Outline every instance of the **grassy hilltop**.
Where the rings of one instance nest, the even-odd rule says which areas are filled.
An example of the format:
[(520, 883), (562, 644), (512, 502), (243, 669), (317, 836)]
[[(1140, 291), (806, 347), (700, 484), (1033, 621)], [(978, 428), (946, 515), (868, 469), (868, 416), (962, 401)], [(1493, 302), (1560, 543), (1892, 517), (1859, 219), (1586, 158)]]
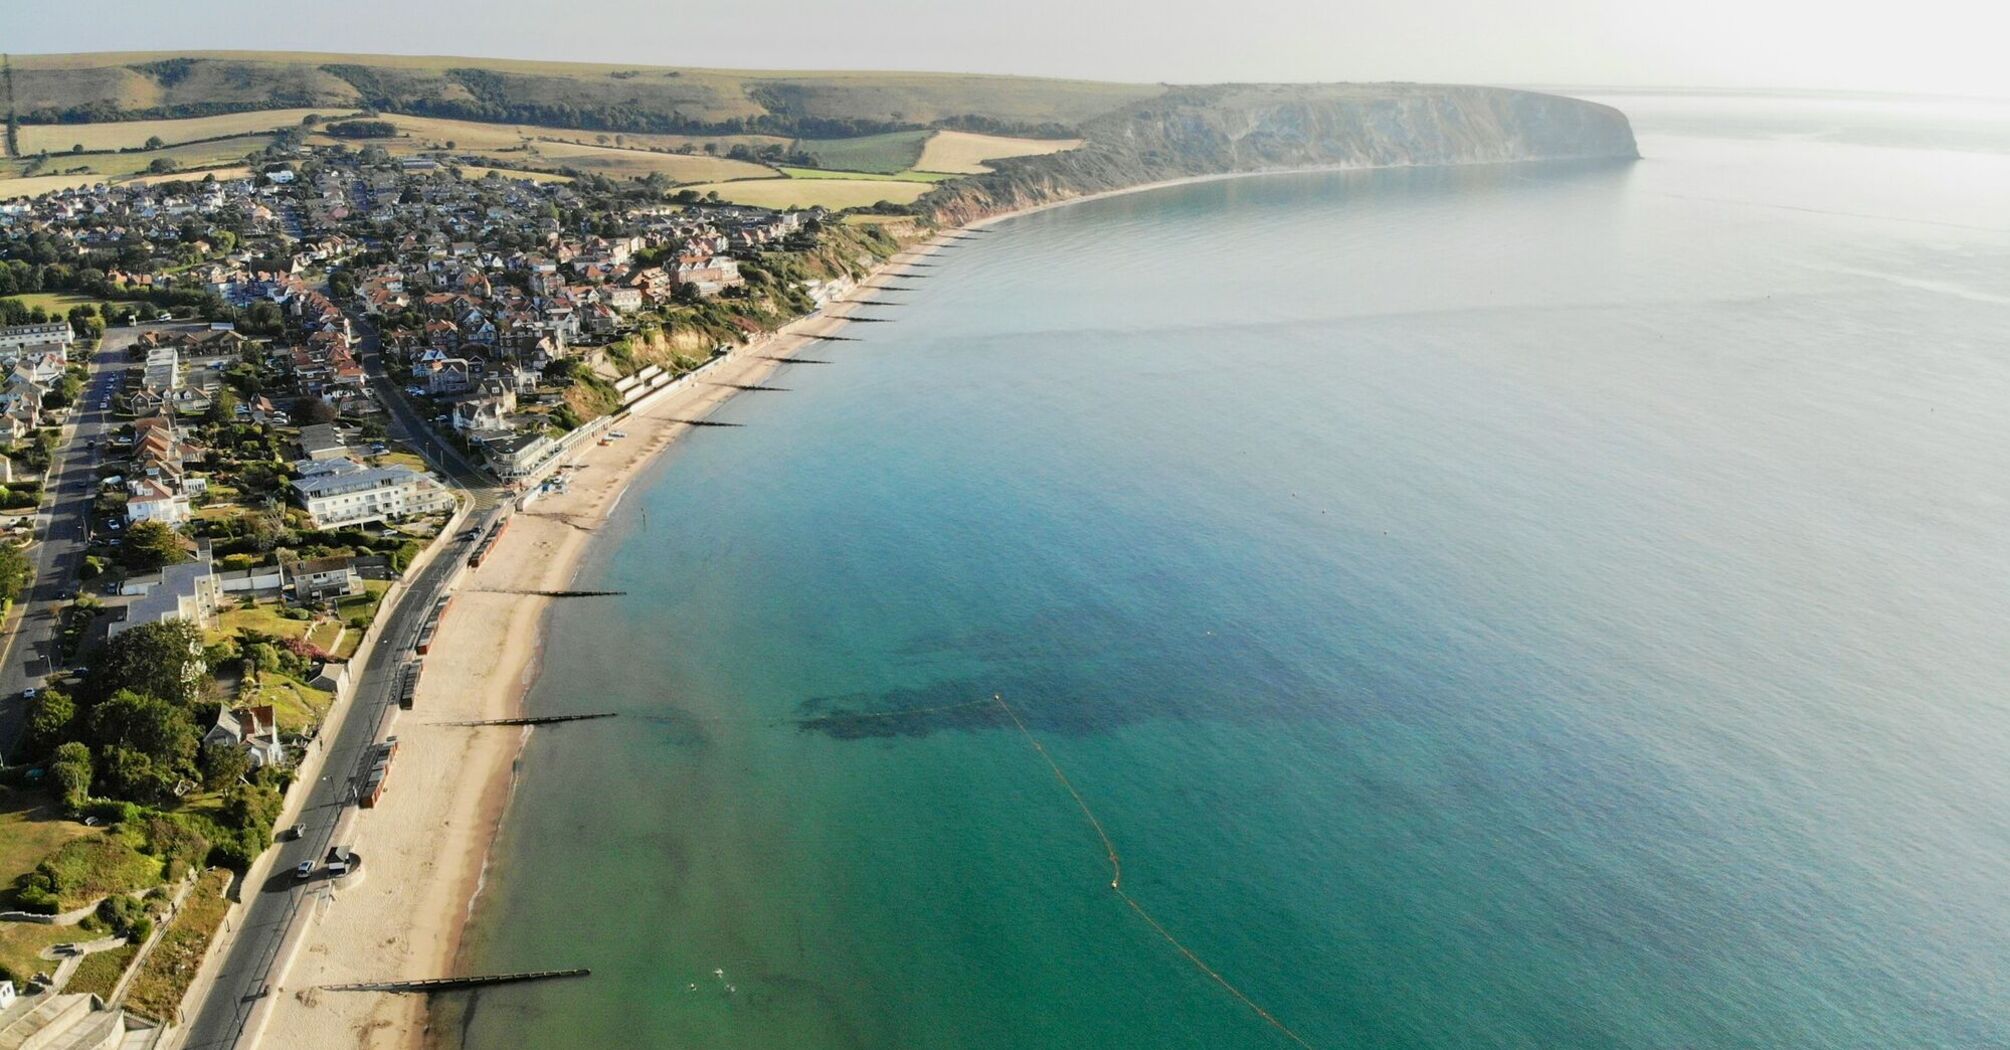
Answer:
[(1053, 132), (1164, 90), (1159, 86), (1000, 76), (886, 72), (768, 72), (457, 58), (234, 52), (13, 55), (13, 112), (30, 124), (184, 117), (273, 108), (375, 109), (428, 116), (602, 130), (698, 134), (757, 132), (790, 136), (831, 137), (937, 126), (1026, 133)]
[[(1633, 136), (1623, 114), (1606, 107), (1534, 92), (1409, 83), (1175, 86), (942, 73), (744, 71), (460, 58), (228, 52), (12, 56), (8, 158), (0, 159), (0, 197), (104, 181), (233, 174), (284, 142), (380, 146), (394, 153), (538, 177), (650, 178), (726, 199), (777, 207), (905, 205), (959, 220), (1038, 202), (1183, 176), (1307, 167), (1477, 163), (1569, 157), (1633, 157)], [(364, 113), (381, 138), (329, 137), (328, 124)]]

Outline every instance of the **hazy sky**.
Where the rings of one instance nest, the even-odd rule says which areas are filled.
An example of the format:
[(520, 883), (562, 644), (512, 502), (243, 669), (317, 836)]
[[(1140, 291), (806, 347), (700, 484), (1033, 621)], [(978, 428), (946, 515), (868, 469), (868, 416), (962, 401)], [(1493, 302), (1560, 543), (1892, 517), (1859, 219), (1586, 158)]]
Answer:
[(749, 68), (954, 70), (1179, 82), (1230, 80), (1419, 80), (1486, 83), (1819, 88), (2010, 96), (2010, 62), (2004, 58), (2010, 6), (1998, 0), (1604, 0), (1065, 0), (847, 0), (843, 2), (622, 0), (610, 2), (367, 0), (82, 0), (0, 0), (0, 48), (18, 53), (108, 50), (260, 49), (467, 55)]

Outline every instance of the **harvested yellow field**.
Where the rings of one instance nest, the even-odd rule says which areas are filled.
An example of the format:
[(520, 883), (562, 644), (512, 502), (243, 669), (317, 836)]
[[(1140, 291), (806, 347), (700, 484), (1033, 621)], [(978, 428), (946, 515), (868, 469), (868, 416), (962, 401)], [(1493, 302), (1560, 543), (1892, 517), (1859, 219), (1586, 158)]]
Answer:
[(85, 186), (107, 181), (104, 176), (91, 174), (36, 176), (22, 178), (0, 178), (0, 199), (9, 199), (19, 197), (30, 197), (60, 190)]
[(806, 179), (771, 178), (707, 184), (685, 187), (700, 193), (716, 192), (727, 202), (778, 209), (819, 206), (834, 209), (868, 206), (883, 201), (899, 204), (910, 203), (935, 187), (929, 182), (853, 179)]
[(492, 173), (506, 179), (523, 179), (535, 182), (566, 182), (571, 181), (569, 177), (550, 173), (521, 171), (500, 168), (464, 165), (460, 168), (463, 179), (474, 180), (481, 179)]
[(992, 170), (984, 162), (1011, 157), (1044, 155), (1075, 149), (1081, 145), (1080, 139), (1038, 139), (1008, 137), (946, 130), (938, 132), (928, 140), (914, 168), (928, 172), (975, 174)]
[(213, 176), (220, 181), (243, 178), (252, 175), (252, 169), (246, 166), (233, 167), (154, 175), (146, 175), (120, 181), (124, 183), (152, 184), (175, 181), (199, 181), (208, 176)]
[(80, 143), (86, 151), (137, 149), (156, 136), (166, 145), (296, 127), (304, 117), (315, 112), (332, 119), (348, 115), (348, 110), (297, 109), (266, 110), (184, 119), (46, 125), (24, 124), (19, 126), (20, 148), (25, 155), (41, 152), (66, 153)]

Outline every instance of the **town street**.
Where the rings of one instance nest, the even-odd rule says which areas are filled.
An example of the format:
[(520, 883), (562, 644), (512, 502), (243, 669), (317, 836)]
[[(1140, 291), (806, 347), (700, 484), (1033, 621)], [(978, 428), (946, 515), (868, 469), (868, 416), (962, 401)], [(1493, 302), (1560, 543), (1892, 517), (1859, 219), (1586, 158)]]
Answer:
[(108, 328), (99, 348), (89, 356), (90, 374), (60, 445), (54, 454), (42, 506), (35, 516), (35, 543), (28, 553), (37, 570), (32, 586), (8, 618), (0, 645), (0, 752), (11, 756), (25, 713), (22, 690), (40, 686), (51, 672), (59, 669), (54, 662), (60, 610), (78, 585), (77, 576), (87, 543), (91, 506), (99, 490), (98, 467), (107, 442), (121, 424), (107, 404), (115, 394), (127, 350), (146, 331), (194, 330), (202, 326), (185, 323)]

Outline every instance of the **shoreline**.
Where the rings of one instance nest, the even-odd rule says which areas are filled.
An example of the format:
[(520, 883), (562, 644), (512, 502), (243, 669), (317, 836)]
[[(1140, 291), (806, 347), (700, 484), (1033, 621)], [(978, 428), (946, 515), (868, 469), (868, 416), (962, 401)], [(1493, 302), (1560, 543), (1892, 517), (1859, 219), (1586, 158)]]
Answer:
[(895, 253), (862, 278), (847, 297), (728, 353), (695, 378), (653, 396), (617, 424), (628, 436), (609, 445), (585, 442), (564, 459), (575, 466), (568, 492), (547, 494), (514, 515), (494, 554), (459, 577), (411, 710), (393, 726), (403, 743), (381, 807), (355, 813), (351, 844), (365, 860), (356, 881), (312, 907), (292, 963), (275, 981), (278, 993), (262, 1031), (284, 1034), (288, 1047), (423, 1046), (429, 1037), (431, 1016), (423, 997), (317, 994), (316, 985), (452, 973), (486, 885), (493, 849), (515, 788), (528, 733), (432, 725), (436, 721), (504, 718), (518, 714), (540, 670), (551, 599), (520, 592), (566, 590), (580, 567), (592, 537), (659, 453), (696, 427), (680, 420), (704, 418), (742, 391), (721, 384), (757, 385), (773, 373), (820, 335), (834, 334), (848, 323), (838, 309), (891, 280), (906, 263), (933, 253), (951, 231), (946, 229)]
[(660, 452), (696, 427), (679, 420), (706, 417), (742, 391), (717, 383), (760, 384), (819, 336), (838, 333), (848, 318), (829, 312), (871, 292), (907, 262), (928, 257), (953, 234), (1060, 207), (1180, 186), (1272, 175), (1381, 170), (1375, 167), (1332, 166), (1189, 176), (1049, 201), (945, 226), (876, 266), (841, 300), (721, 357), (701, 378), (657, 395), (619, 425), (629, 436), (611, 445), (586, 444), (566, 457), (575, 467), (568, 492), (543, 496), (513, 517), (495, 553), (459, 579), (411, 712), (395, 728), (407, 743), (391, 776), (385, 805), (358, 815), (353, 845), (370, 865), (341, 897), (316, 905), (291, 966), (278, 978), (273, 1015), (262, 1030), (286, 1033), (288, 1047), (427, 1046), (434, 1040), (433, 1015), (424, 997), (316, 995), (314, 985), (444, 975), (455, 971), (487, 881), (493, 851), (520, 778), (520, 760), (531, 733), (431, 726), (421, 720), (491, 719), (518, 716), (539, 671), (552, 599), (522, 593), (571, 588), (593, 536)]

